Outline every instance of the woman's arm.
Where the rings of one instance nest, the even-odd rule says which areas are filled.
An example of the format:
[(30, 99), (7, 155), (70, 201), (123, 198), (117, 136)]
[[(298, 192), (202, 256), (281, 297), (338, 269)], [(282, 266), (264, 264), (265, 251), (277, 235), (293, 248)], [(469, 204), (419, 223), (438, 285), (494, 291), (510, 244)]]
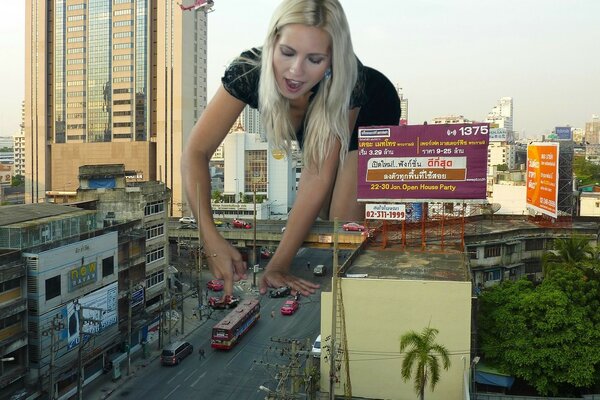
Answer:
[[(290, 213), (282, 239), (275, 253), (266, 268), (260, 283), (260, 290), (262, 294), (266, 293), (267, 287), (274, 287), (287, 286), (306, 295), (313, 294), (318, 285), (290, 274), (289, 270), (293, 259), (301, 246), (325, 202), (330, 201), (337, 174), (339, 159), (340, 144), (336, 141), (319, 171), (313, 166), (305, 166), (302, 171), (297, 197)], [(349, 111), (349, 128), (351, 133), (358, 117), (359, 107)]]
[(182, 155), (181, 170), (188, 203), (197, 220), (201, 239), (211, 272), (216, 278), (225, 279), (225, 294), (230, 296), (233, 292), (233, 281), (245, 277), (246, 267), (238, 251), (225, 240), (219, 233), (214, 224), (211, 203), (211, 179), (209, 169), (209, 161), (215, 151), (227, 134), (246, 104), (230, 95), (221, 85), (198, 121), (193, 128)]

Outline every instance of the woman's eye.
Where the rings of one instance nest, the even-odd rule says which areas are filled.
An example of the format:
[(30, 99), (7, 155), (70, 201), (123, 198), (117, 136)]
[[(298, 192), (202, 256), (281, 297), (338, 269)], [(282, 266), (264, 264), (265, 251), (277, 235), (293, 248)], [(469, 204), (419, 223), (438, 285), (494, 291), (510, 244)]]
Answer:
[(309, 58), (309, 61), (314, 64), (320, 64), (323, 60), (323, 58)]
[(282, 55), (288, 57), (292, 56), (294, 55), (293, 51), (291, 51), (286, 49), (282, 49), (280, 50)]

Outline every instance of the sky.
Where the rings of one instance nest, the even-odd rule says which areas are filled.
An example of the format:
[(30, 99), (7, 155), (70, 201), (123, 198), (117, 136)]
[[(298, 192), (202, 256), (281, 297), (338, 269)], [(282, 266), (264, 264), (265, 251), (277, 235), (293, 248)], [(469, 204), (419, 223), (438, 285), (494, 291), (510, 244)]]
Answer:
[[(355, 52), (364, 64), (380, 70), (399, 86), (409, 102), (409, 124), (419, 124), (439, 116), (460, 115), (472, 120), (482, 120), (501, 97), (512, 97), (514, 108), (514, 129), (523, 137), (534, 137), (549, 133), (557, 126), (584, 127), (594, 114), (600, 115), (600, 31), (598, 25), (600, 0), (380, 0), (371, 1), (342, 0), (351, 29)], [(231, 60), (245, 49), (262, 44), (270, 17), (279, 0), (215, 0), (214, 12), (208, 14), (208, 98), (217, 90), (224, 69)], [(20, 105), (24, 95), (24, 0), (4, 1), (0, 15), (0, 47), (4, 62), (0, 63), (0, 136), (12, 135), (17, 131), (20, 120)], [(181, 0), (185, 6), (194, 0)]]

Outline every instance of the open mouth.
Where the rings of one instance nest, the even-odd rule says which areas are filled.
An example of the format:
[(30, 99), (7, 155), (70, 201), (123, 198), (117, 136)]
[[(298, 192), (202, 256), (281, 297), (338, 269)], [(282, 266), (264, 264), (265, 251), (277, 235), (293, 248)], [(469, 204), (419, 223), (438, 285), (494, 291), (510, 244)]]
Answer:
[(303, 84), (303, 82), (293, 80), (284, 78), (285, 84), (286, 84), (286, 88), (291, 92), (295, 92), (299, 91)]

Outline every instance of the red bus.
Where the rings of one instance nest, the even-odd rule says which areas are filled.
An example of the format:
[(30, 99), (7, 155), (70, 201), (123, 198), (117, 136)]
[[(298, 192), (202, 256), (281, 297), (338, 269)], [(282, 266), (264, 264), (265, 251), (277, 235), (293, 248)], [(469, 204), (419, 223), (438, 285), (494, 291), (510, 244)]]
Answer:
[(232, 348), (241, 338), (255, 323), (260, 317), (260, 303), (257, 298), (241, 300), (238, 306), (234, 309), (218, 323), (212, 328), (211, 348), (227, 350)]

